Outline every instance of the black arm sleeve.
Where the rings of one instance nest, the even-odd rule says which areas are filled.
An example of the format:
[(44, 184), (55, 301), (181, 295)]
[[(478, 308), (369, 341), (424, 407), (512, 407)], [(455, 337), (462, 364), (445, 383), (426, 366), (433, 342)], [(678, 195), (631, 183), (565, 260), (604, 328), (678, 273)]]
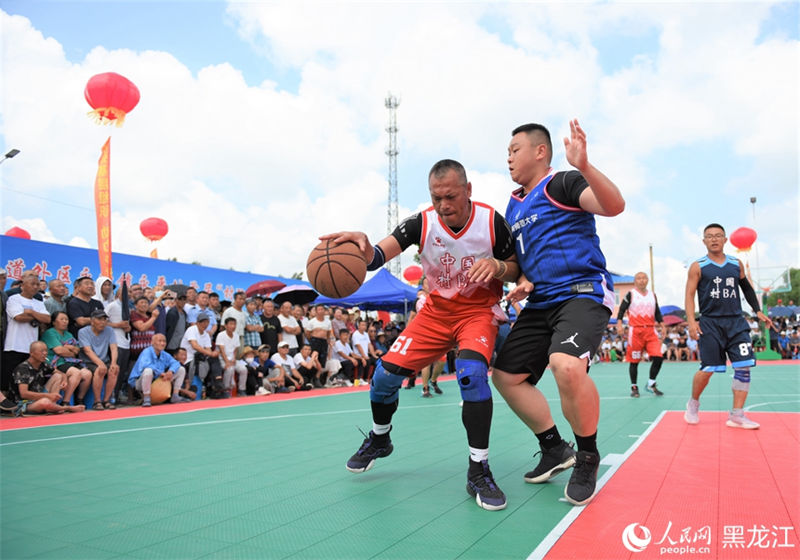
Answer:
[(631, 303), (632, 297), (630, 292), (628, 292), (621, 302), (619, 308), (617, 318), (618, 321), (622, 321), (625, 313)]
[(657, 297), (654, 293), (655, 307), (655, 319), (656, 323), (662, 323), (663, 321), (663, 317), (658, 302)]
[(398, 242), (401, 248), (401, 251), (405, 251), (409, 247), (414, 244), (419, 245), (421, 241), (422, 227), (422, 213), (417, 213), (402, 221), (391, 234)]
[(571, 171), (557, 173), (547, 186), (547, 193), (555, 200), (561, 204), (574, 208), (580, 208), (579, 199), (583, 191), (589, 186), (586, 180), (578, 171), (573, 170)]
[(756, 313), (761, 310), (757, 295), (754, 290), (747, 277), (742, 277), (739, 282), (741, 289), (744, 295), (746, 300), (751, 307), (752, 311)]
[(495, 211), (494, 216), (494, 226), (495, 242), (493, 250), (493, 256), (500, 260), (506, 260), (515, 254), (514, 239), (510, 227), (502, 215)]

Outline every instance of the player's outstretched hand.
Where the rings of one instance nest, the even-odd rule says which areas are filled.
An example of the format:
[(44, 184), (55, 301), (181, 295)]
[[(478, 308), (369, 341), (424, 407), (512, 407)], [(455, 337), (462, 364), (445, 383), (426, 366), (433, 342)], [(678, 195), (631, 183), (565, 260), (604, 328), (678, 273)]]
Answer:
[(318, 238), (321, 240), (332, 240), (333, 243), (338, 244), (349, 241), (356, 243), (361, 251), (364, 253), (366, 261), (369, 263), (372, 258), (373, 249), (366, 234), (362, 232), (352, 231), (346, 231), (344, 232), (339, 232), (323, 235)]
[(512, 303), (526, 299), (533, 290), (534, 285), (522, 275), (518, 280), (516, 286), (506, 295), (506, 300)]
[(577, 119), (570, 120), (570, 137), (563, 139), (565, 147), (566, 157), (568, 163), (579, 170), (584, 169), (588, 163), (587, 146), (586, 134), (580, 126)]

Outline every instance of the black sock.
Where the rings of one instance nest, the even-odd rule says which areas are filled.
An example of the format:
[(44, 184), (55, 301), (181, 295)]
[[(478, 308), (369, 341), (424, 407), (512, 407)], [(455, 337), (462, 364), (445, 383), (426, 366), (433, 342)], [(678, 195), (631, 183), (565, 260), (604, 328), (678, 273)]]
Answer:
[(372, 419), (376, 424), (381, 425), (391, 424), (391, 420), (394, 413), (398, 407), (398, 400), (388, 404), (371, 401), (372, 415)]
[(596, 444), (597, 433), (596, 432), (593, 434), (585, 437), (574, 434), (575, 435), (578, 451), (590, 452), (595, 454), (599, 454)]
[(487, 449), (489, 446), (489, 437), (491, 425), (493, 406), (493, 401), (489, 400), (477, 402), (471, 401), (464, 401), (462, 409), (462, 422), (466, 430), (469, 446), (478, 449)]
[(557, 428), (554, 424), (552, 427), (538, 434), (535, 434), (541, 446), (545, 449), (552, 449), (561, 443), (562, 439)]

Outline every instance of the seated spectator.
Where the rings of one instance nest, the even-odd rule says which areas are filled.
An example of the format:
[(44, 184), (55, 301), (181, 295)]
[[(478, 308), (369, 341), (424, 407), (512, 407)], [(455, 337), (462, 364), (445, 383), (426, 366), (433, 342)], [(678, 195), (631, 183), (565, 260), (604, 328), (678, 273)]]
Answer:
[(679, 361), (688, 361), (690, 358), (690, 352), (688, 346), (688, 341), (686, 335), (681, 335), (678, 342), (676, 346)]
[(611, 362), (611, 351), (612, 347), (611, 342), (607, 335), (602, 338), (602, 340), (599, 351), (600, 360), (604, 362)]
[[(85, 405), (64, 406), (57, 404), (62, 398), (59, 391), (66, 387), (66, 376), (60, 372), (54, 372), (51, 366), (46, 362), (47, 356), (47, 347), (42, 341), (34, 341), (29, 348), (29, 357), (15, 368), (13, 372), (13, 382), (9, 396), (19, 405), (18, 414), (33, 413), (48, 413), (81, 412), (85, 410)], [(46, 381), (48, 374), (50, 379)]]
[(80, 351), (80, 344), (67, 329), (70, 322), (65, 311), (55, 311), (51, 317), (52, 327), (43, 334), (42, 339), (48, 349), (47, 359), (49, 364), (66, 376), (66, 385), (62, 403), (69, 404), (77, 388), (75, 396), (75, 405), (83, 404), (86, 393), (91, 385), (92, 373), (83, 363), (79, 357)]
[(223, 384), (226, 391), (231, 391), (234, 385), (234, 372), (238, 377), (238, 396), (246, 396), (247, 372), (247, 367), (242, 363), (237, 361), (237, 356), (240, 346), (240, 338), (236, 331), (237, 323), (235, 317), (228, 317), (224, 319), (223, 330), (217, 334), (216, 341), (216, 347), (219, 352), (219, 359), (220, 365), (223, 371)]
[(800, 359), (800, 329), (796, 328), (792, 331), (790, 338), (790, 345), (791, 359)]
[[(81, 328), (78, 332), (78, 340), (82, 350), (79, 356), (88, 369), (93, 372), (93, 380), (94, 410), (115, 409), (115, 404), (111, 401), (119, 369), (117, 363), (117, 349), (114, 330), (107, 325), (108, 317), (105, 311), (101, 309), (95, 309), (91, 315), (91, 324)], [(106, 378), (105, 392), (103, 393), (103, 378)], [(106, 397), (107, 401), (101, 401), (102, 394)]]
[(350, 333), (346, 327), (339, 330), (339, 338), (334, 346), (334, 354), (341, 364), (342, 371), (339, 375), (343, 375), (349, 383), (354, 383), (355, 379), (355, 369), (359, 363), (354, 354), (353, 349), (349, 343)]
[(698, 361), (700, 358), (699, 354), (698, 341), (690, 337), (686, 340), (688, 351), (688, 360), (693, 361)]
[(670, 361), (678, 361), (678, 353), (676, 345), (671, 338), (665, 338), (666, 349), (664, 355), (664, 359)]
[(19, 292), (8, 297), (4, 310), (8, 321), (6, 328), (3, 350), (2, 363), (2, 385), (0, 389), (7, 389), (11, 383), (11, 374), (17, 366), (28, 357), (30, 345), (39, 339), (39, 324), (50, 324), (51, 317), (42, 301), (37, 300), (34, 296), (38, 294), (39, 282), (37, 274), (32, 271), (27, 271), (23, 274)]
[(285, 382), (285, 373), (281, 370), (276, 370), (276, 365), (269, 357), (271, 348), (267, 345), (261, 345), (257, 350), (257, 356), (253, 362), (254, 372), (257, 389), (256, 393), (261, 395), (278, 392), (289, 392), (294, 390), (294, 385), (290, 383), (291, 389), (287, 388)]
[(293, 387), (297, 390), (301, 390), (305, 388), (310, 389), (312, 386), (305, 387), (303, 378), (294, 366), (294, 360), (289, 354), (289, 341), (285, 340), (278, 343), (278, 351), (270, 357), (271, 361), (276, 364), (271, 373), (270, 382), (274, 380), (278, 381), (277, 385), (280, 386), (282, 377), (282, 384), (287, 387)]
[[(172, 353), (172, 354), (175, 359), (186, 372), (188, 372), (187, 361), (187, 351), (183, 348), (179, 348)], [(188, 389), (181, 387), (178, 392), (180, 396), (186, 397), (190, 400), (196, 400), (199, 389), (196, 385), (191, 385), (191, 379), (190, 381)], [(184, 385), (186, 385), (186, 381), (184, 378)]]
[(191, 399), (180, 396), (180, 390), (184, 382), (186, 373), (184, 368), (176, 359), (166, 352), (166, 336), (161, 334), (153, 334), (151, 344), (141, 352), (135, 363), (128, 379), (128, 384), (143, 394), (142, 407), (151, 407), (151, 386), (154, 379), (162, 378), (172, 383), (172, 394), (170, 403), (187, 402)]
[(142, 295), (136, 299), (134, 308), (130, 313), (130, 323), (132, 327), (130, 343), (130, 359), (135, 361), (143, 350), (151, 345), (152, 337), (156, 333), (154, 325), (160, 313), (158, 309), (154, 309), (150, 313), (149, 308), (150, 303), (146, 296)]
[(784, 330), (780, 332), (778, 339), (778, 346), (780, 354), (783, 359), (791, 359), (790, 338), (786, 331)]
[(306, 388), (322, 388), (324, 384), (321, 380), (321, 375), (323, 369), (319, 361), (316, 352), (312, 352), (309, 343), (304, 343), (300, 348), (299, 353), (294, 356), (295, 367), (304, 379), (304, 384)]
[(211, 337), (205, 330), (209, 323), (209, 316), (205, 313), (199, 313), (196, 324), (187, 329), (181, 342), (181, 347), (186, 350), (188, 367), (184, 388), (188, 389), (196, 374), (204, 384), (210, 369), (215, 376), (221, 372), (219, 360), (219, 351), (212, 350)]
[(386, 333), (382, 330), (378, 330), (376, 334), (375, 339), (373, 345), (375, 349), (375, 354), (378, 358), (382, 356), (388, 352), (388, 348), (386, 344)]

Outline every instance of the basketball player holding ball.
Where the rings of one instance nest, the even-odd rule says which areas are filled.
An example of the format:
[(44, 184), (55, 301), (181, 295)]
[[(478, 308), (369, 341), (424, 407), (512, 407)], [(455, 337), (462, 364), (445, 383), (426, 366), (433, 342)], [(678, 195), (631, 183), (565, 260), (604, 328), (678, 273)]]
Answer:
[(358, 450), (347, 462), (346, 468), (355, 474), (370, 470), (376, 459), (390, 455), (393, 450), (390, 435), (392, 417), (398, 406), (398, 391), (404, 379), (432, 363), (456, 345), (461, 350), (456, 360), (457, 377), (463, 400), (462, 421), (466, 430), (469, 448), (468, 492), (481, 508), (497, 511), (506, 507), (506, 497), (494, 481), (488, 462), (488, 447), (493, 405), (488, 378), (488, 367), (497, 331), (498, 302), (502, 294), (502, 282), (515, 280), (519, 274), (511, 231), (504, 218), (488, 205), (470, 201), (472, 189), (461, 163), (446, 159), (435, 164), (429, 174), (429, 190), (433, 206), (404, 220), (390, 235), (373, 246), (363, 232), (341, 232), (320, 237), (338, 243), (353, 241), (360, 247), (370, 270), (376, 270), (414, 244), (418, 245), (425, 276), (429, 279), (431, 291), (425, 304), (377, 365), (370, 387), (373, 427)]

